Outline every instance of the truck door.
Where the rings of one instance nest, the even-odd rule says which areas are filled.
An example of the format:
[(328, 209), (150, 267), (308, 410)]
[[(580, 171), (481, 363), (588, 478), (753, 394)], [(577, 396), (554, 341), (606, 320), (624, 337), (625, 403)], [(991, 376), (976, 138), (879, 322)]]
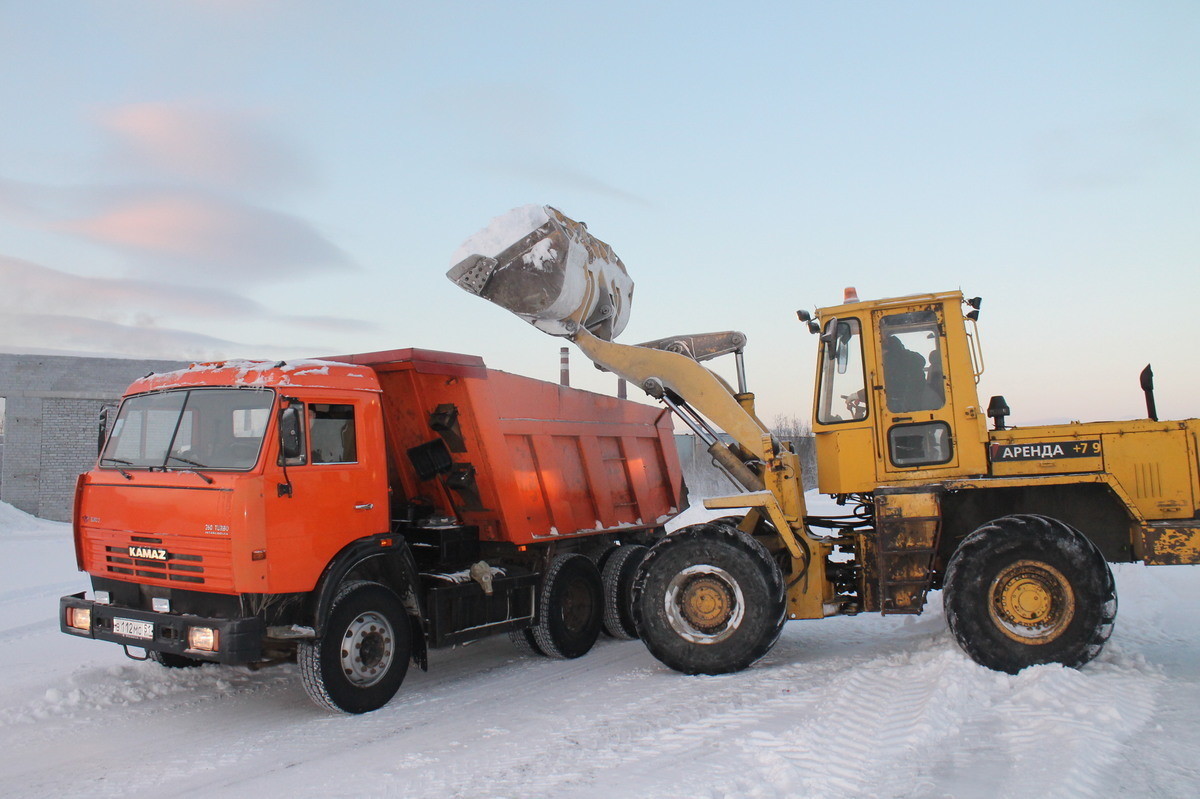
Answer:
[(884, 449), (878, 467), (880, 481), (893, 480), (906, 473), (931, 470), (954, 470), (959, 464), (953, 397), (944, 370), (946, 359), (946, 340), (943, 310), (940, 305), (929, 305), (914, 309), (874, 311), (872, 315), (877, 338), (878, 367), (873, 380), (878, 435)]
[(268, 526), (273, 540), (268, 543), (268, 563), (272, 570), (272, 590), (278, 592), (310, 590), (331, 558), (350, 541), (388, 530), (388, 499), (379, 399), (375, 394), (343, 397), (311, 398), (291, 404), (302, 411), (300, 456), (273, 465), (281, 489), (267, 492)]

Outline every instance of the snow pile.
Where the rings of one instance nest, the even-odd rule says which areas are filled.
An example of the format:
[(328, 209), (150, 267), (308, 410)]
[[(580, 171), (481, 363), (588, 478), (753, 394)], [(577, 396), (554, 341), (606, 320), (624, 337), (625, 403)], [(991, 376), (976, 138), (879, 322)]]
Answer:
[[(776, 648), (754, 667), (734, 675), (687, 677), (663, 668), (640, 643), (604, 639), (584, 658), (563, 661), (520, 655), (504, 635), (431, 655), (429, 673), (412, 669), (396, 700), (377, 712), (357, 717), (331, 716), (309, 703), (291, 664), (262, 670), (217, 666), (180, 670), (126, 660), (118, 646), (62, 635), (56, 621), (58, 596), (86, 589), (86, 579), (75, 570), (69, 525), (43, 522), (0, 503), (0, 561), (9, 566), (0, 589), (0, 781), (6, 796), (123, 796), (163, 791), (196, 795), (329, 796), (734, 797), (1024, 797), (1195, 796), (1200, 788), (1200, 632), (1200, 570), (1190, 567), (1115, 566), (1121, 606), (1114, 635), (1102, 655), (1080, 671), (1044, 665), (1011, 676), (982, 669), (962, 654), (947, 631), (936, 593), (923, 617), (864, 616), (788, 623)], [(810, 512), (835, 513), (837, 506), (809, 494)], [(703, 521), (707, 512), (693, 507), (680, 523)]]
[(451, 266), (456, 265), (469, 256), (476, 254), (494, 258), (498, 256), (506, 249), (549, 222), (550, 217), (544, 205), (528, 204), (511, 210), (492, 219), (486, 227), (465, 239), (451, 257)]

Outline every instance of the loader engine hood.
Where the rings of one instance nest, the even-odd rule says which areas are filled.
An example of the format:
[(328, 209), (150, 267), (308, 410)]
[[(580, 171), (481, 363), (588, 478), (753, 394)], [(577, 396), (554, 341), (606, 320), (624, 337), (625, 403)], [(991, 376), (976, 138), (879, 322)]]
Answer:
[(584, 223), (576, 222), (550, 206), (526, 205), (493, 219), (489, 226), (465, 240), (453, 257), (454, 265), (446, 275), (460, 287), (508, 310), (553, 336), (570, 336), (581, 326), (597, 337), (610, 341), (627, 326), (634, 285), (625, 268), (610, 246), (590, 235)]

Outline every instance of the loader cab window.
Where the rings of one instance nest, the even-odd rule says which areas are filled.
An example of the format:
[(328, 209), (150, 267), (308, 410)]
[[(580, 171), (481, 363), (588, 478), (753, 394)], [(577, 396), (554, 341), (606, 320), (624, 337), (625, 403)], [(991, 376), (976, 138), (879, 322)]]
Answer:
[(861, 420), (867, 418), (866, 387), (863, 359), (861, 325), (858, 319), (851, 318), (837, 321), (834, 340), (822, 343), (820, 386), (818, 392), (817, 420), (823, 424), (834, 424)]
[(882, 366), (888, 412), (899, 413), (941, 409), (945, 404), (945, 387), (939, 325), (936, 312), (929, 310), (889, 315), (881, 318), (879, 324)]

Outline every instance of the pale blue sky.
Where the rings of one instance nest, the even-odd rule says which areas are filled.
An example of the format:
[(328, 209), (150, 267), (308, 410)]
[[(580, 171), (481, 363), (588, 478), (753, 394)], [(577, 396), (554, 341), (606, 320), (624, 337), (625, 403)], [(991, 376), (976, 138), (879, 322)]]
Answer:
[[(414, 346), (478, 353), (495, 367), (555, 380), (559, 343), (454, 287), (443, 276), (460, 241), (511, 207), (532, 202), (554, 204), (615, 247), (637, 284), (627, 342), (702, 330), (741, 329), (749, 335), (748, 367), (763, 417), (809, 414), (814, 342), (794, 318), (796, 308), (838, 303), (847, 284), (865, 298), (954, 289), (985, 297), (981, 325), (988, 366), (980, 393), (1006, 395), (1018, 424), (1050, 419), (1131, 418), (1144, 412), (1136, 373), (1153, 361), (1163, 416), (1196, 416), (1200, 225), (1200, 4), (1194, 2), (792, 2), (788, 3), (328, 2), (231, 0), (63, 2), (0, 2), (0, 348), (176, 357), (289, 357)], [(583, 369), (576, 353), (577, 383), (609, 391), (612, 380)]]

